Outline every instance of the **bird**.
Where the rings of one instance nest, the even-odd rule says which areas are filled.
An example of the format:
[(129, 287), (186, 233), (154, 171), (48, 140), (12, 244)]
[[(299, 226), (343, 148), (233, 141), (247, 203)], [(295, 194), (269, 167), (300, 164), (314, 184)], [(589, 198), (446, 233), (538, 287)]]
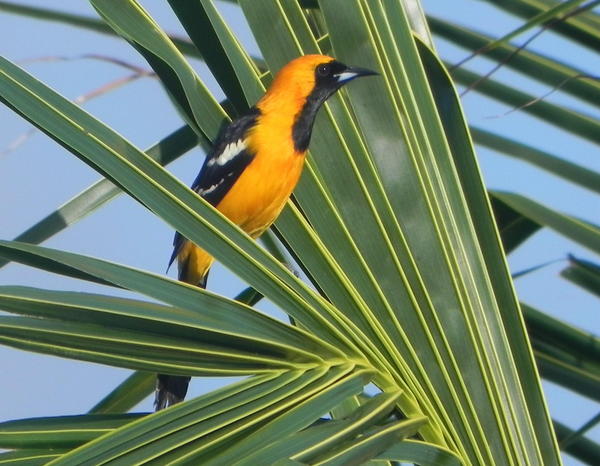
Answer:
[[(344, 85), (356, 78), (379, 74), (368, 69), (348, 66), (329, 56), (313, 54), (298, 57), (286, 64), (276, 75), (264, 96), (241, 117), (222, 127), (191, 188), (195, 192), (253, 238), (260, 236), (277, 218), (300, 178), (316, 115), (324, 102)], [(177, 232), (174, 238), (169, 267), (177, 259), (179, 280), (205, 289), (209, 271), (214, 259), (209, 253)], [(159, 374), (157, 380), (155, 406), (157, 411), (182, 401), (186, 395), (190, 377)]]

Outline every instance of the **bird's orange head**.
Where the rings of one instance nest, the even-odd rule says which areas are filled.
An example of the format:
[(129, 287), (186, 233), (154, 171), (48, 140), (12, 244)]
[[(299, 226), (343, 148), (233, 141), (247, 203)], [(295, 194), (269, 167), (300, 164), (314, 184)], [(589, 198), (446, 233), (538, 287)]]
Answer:
[(378, 74), (370, 70), (348, 66), (327, 55), (305, 55), (291, 61), (278, 72), (264, 97), (256, 105), (261, 112), (274, 114), (283, 119), (287, 114), (294, 119), (293, 136), (296, 150), (304, 152), (307, 148), (314, 119), (319, 108), (329, 97), (345, 84), (358, 77)]

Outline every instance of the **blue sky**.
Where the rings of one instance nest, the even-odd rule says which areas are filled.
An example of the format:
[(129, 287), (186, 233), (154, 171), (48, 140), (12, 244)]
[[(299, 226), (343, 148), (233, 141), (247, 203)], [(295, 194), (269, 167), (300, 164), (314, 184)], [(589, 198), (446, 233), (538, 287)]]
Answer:
[[(39, 132), (8, 154), (1, 151), (29, 129), (28, 124), (5, 108), (0, 109), (0, 207), (0, 239), (11, 239), (98, 179), (98, 174)], [(28, 71), (66, 96), (74, 99), (127, 74), (124, 70), (108, 63), (76, 58), (86, 54), (104, 54), (146, 67), (142, 58), (123, 40), (60, 25), (0, 13), (0, 53), (13, 61), (47, 57), (64, 57), (70, 60), (33, 61), (23, 65)], [(2, 372), (0, 421), (15, 418), (85, 412), (130, 373), (126, 370), (38, 355), (1, 347)], [(171, 250), (172, 230), (131, 199), (121, 196), (114, 201), (47, 242), (46, 246), (96, 256), (163, 274)], [(85, 104), (85, 109), (121, 133), (139, 147), (146, 148), (182, 124), (158, 82), (149, 78), (143, 78)], [(597, 197), (585, 190), (569, 184), (530, 166), (481, 148), (478, 153), (487, 184), (492, 188), (520, 193), (554, 208), (600, 224), (600, 210)], [(509, 108), (471, 92), (463, 101), (471, 123), (530, 143), (600, 172), (600, 160), (597, 147), (519, 112), (500, 117)], [(555, 316), (600, 335), (599, 300), (560, 279), (558, 274), (566, 264), (562, 262), (520, 279), (515, 284), (521, 300)], [(503, 35), (519, 25), (521, 20), (504, 14), (484, 2), (425, 0), (424, 5), (427, 12), (478, 28), (492, 35)], [(572, 253), (580, 257), (598, 261), (593, 253), (545, 229), (510, 256), (511, 270), (516, 271)], [(561, 388), (545, 383), (551, 414), (574, 429), (600, 410), (599, 404), (570, 394)], [(76, 282), (16, 265), (10, 265), (0, 270), (0, 283), (38, 285), (46, 288), (89, 290), (98, 288), (84, 282)], [(545, 33), (531, 44), (532, 50), (550, 50), (564, 61), (592, 72), (597, 68), (597, 55), (580, 47), (574, 48), (567, 42), (550, 33)], [(214, 291), (231, 296), (243, 288), (243, 283), (217, 265), (211, 274), (209, 286)], [(194, 150), (168, 168), (183, 180), (191, 184), (202, 161), (202, 152)], [(165, 2), (145, 1), (144, 5), (168, 32), (184, 33)], [(496, 77), (538, 95), (544, 94), (548, 88), (503, 68)], [(18, 2), (94, 15), (87, 2), (67, 0)], [(258, 53), (247, 27), (230, 5), (221, 4), (222, 9), (252, 53)], [(548, 100), (572, 107), (599, 118), (598, 110), (569, 97), (553, 94)], [(442, 56), (455, 63), (467, 53), (439, 40), (436, 44)], [(213, 381), (196, 380), (191, 387), (192, 396), (214, 387)], [(193, 62), (215, 94), (223, 95), (200, 63)], [(485, 59), (476, 59), (468, 67), (486, 71), (494, 65)], [(598, 426), (588, 436), (600, 442), (600, 430)], [(151, 410), (149, 398), (139, 406), (139, 410)], [(570, 458), (566, 464), (579, 464)]]

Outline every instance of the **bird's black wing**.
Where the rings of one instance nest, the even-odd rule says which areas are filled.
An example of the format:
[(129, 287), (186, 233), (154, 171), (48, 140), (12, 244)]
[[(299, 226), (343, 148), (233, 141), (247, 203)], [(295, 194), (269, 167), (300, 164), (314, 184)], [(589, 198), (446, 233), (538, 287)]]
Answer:
[[(212, 150), (207, 156), (198, 175), (190, 188), (197, 192), (201, 197), (214, 206), (218, 205), (252, 160), (254, 156), (245, 145), (246, 133), (255, 125), (261, 111), (253, 106), (247, 114), (232, 122), (223, 126), (216, 139)], [(169, 268), (177, 256), (184, 242), (184, 237), (177, 231), (173, 240), (174, 249), (169, 262)]]
[(245, 146), (244, 142), (248, 130), (254, 126), (260, 114), (259, 110), (253, 107), (248, 114), (232, 122), (221, 130), (216, 140), (212, 151), (208, 154), (200, 171), (191, 188), (212, 205), (216, 206), (223, 198), (250, 162), (254, 156)]

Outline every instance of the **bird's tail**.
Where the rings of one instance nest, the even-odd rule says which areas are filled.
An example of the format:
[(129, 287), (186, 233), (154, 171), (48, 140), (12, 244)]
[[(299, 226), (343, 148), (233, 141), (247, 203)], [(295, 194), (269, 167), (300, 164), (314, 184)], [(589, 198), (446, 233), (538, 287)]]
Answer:
[(190, 380), (190, 376), (177, 376), (158, 374), (157, 380), (154, 405), (155, 403), (155, 410), (158, 411), (184, 400)]
[[(208, 275), (209, 267), (213, 260), (207, 253), (191, 243), (184, 240), (178, 233), (175, 238), (176, 252), (171, 259), (171, 263), (177, 256), (179, 268), (179, 280), (196, 285), (201, 288), (205, 288)], [(181, 376), (158, 374), (155, 393), (155, 410), (158, 411), (184, 400), (187, 392), (190, 380), (190, 376)]]

